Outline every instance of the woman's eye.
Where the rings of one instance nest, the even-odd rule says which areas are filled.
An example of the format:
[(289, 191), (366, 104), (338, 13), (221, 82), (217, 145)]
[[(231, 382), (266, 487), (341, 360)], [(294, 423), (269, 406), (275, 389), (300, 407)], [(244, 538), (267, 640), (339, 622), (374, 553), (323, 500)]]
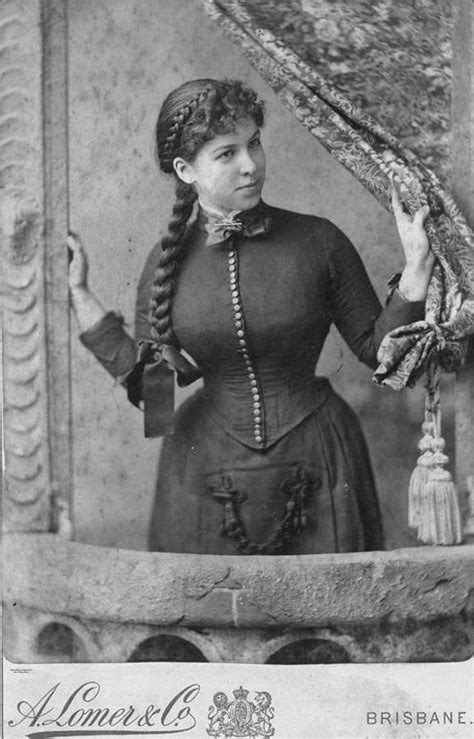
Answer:
[(228, 159), (232, 156), (233, 152), (232, 150), (226, 150), (220, 154), (218, 158), (221, 159)]
[(261, 143), (260, 138), (255, 138), (257, 139), (253, 139), (250, 143), (250, 148), (254, 149), (259, 147)]

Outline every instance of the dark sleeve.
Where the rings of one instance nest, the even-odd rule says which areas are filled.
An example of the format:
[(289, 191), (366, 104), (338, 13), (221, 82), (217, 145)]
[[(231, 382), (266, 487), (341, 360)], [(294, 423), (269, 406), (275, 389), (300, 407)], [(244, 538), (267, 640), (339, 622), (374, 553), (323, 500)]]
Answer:
[(383, 309), (371, 284), (361, 259), (349, 239), (336, 227), (328, 222), (329, 227), (326, 244), (331, 286), (331, 300), (333, 319), (339, 331), (350, 348), (360, 361), (374, 369), (377, 365), (377, 351), (384, 336), (396, 327), (409, 324), (424, 318), (425, 301), (409, 301), (402, 297), (398, 290), (394, 291)]
[(111, 375), (117, 379), (121, 379), (125, 376), (134, 368), (136, 361), (136, 347), (134, 341), (123, 327), (124, 321), (123, 317), (113, 312), (108, 312), (101, 320), (90, 329), (80, 334), (80, 339), (84, 346), (91, 351), (98, 360)]

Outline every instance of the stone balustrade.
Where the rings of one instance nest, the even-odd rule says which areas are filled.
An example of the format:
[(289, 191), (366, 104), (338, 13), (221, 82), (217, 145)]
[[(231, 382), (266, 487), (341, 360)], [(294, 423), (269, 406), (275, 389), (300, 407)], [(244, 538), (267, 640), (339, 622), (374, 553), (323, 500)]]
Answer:
[(150, 660), (273, 663), (311, 662), (452, 661), (469, 658), (472, 652), (474, 573), (472, 566), (472, 545), (444, 548), (416, 548), (382, 552), (296, 556), (252, 557), (173, 554), (102, 548), (68, 541), (51, 534), (10, 534), (5, 537), (5, 554), (9, 563), (5, 578), (6, 654), (11, 661), (30, 662), (59, 661), (137, 661)]

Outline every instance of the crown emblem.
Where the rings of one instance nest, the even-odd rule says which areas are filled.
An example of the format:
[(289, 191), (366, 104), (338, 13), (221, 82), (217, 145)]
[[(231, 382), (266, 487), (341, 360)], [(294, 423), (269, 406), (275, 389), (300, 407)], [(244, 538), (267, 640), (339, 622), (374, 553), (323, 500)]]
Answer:
[(239, 688), (233, 691), (233, 693), (236, 699), (239, 700), (243, 699), (244, 700), (247, 698), (249, 691), (245, 689), (243, 689), (241, 685)]

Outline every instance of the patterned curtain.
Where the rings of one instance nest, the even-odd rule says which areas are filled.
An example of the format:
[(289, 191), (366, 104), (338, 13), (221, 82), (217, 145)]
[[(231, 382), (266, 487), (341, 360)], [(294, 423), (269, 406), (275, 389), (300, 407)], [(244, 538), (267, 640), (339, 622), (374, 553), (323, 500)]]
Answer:
[[(446, 129), (450, 125), (427, 104), (417, 114), (429, 117), (427, 128), (433, 134), (430, 141), (420, 139), (423, 159), (407, 147), (372, 116), (372, 111), (350, 100), (319, 71), (321, 65), (315, 63), (315, 29), (323, 28), (325, 40), (337, 34), (336, 21), (317, 15), (326, 6), (342, 11), (341, 19), (351, 13), (351, 5), (344, 2), (332, 3), (321, 0), (202, 0), (205, 8), (221, 29), (239, 45), (243, 53), (281, 100), (334, 158), (349, 170), (383, 206), (390, 210), (390, 174), (398, 184), (405, 205), (412, 213), (424, 204), (429, 204), (430, 212), (426, 225), (431, 247), (437, 258), (427, 297), (425, 320), (396, 329), (386, 336), (379, 350), (379, 365), (374, 375), (374, 382), (398, 389), (411, 385), (428, 369), (432, 381), (434, 364), (450, 372), (460, 367), (466, 354), (467, 337), (474, 332), (474, 235), (449, 194), (426, 162), (436, 161), (436, 142), (441, 141), (438, 159), (443, 175), (448, 171), (446, 138), (436, 126)], [(389, 16), (392, 3), (388, 0), (368, 4), (360, 1), (355, 4), (368, 15), (377, 13), (393, 35), (395, 26)], [(364, 26), (352, 25), (348, 54), (355, 51), (360, 54)], [(406, 77), (422, 74), (426, 87), (435, 74), (431, 68), (417, 69), (415, 64)], [(333, 66), (336, 76), (351, 72), (352, 65), (341, 60)], [(398, 121), (404, 119), (384, 101), (380, 119), (387, 118), (387, 110)], [(416, 3), (398, 3), (403, 11), (414, 12)], [(420, 5), (436, 5), (436, 0), (417, 0)], [(434, 89), (433, 100), (439, 99), (439, 92)], [(354, 87), (357, 93), (357, 77), (353, 75)], [(445, 117), (448, 106), (443, 98)], [(426, 22), (421, 28), (426, 37)], [(388, 45), (387, 54), (395, 53)]]

